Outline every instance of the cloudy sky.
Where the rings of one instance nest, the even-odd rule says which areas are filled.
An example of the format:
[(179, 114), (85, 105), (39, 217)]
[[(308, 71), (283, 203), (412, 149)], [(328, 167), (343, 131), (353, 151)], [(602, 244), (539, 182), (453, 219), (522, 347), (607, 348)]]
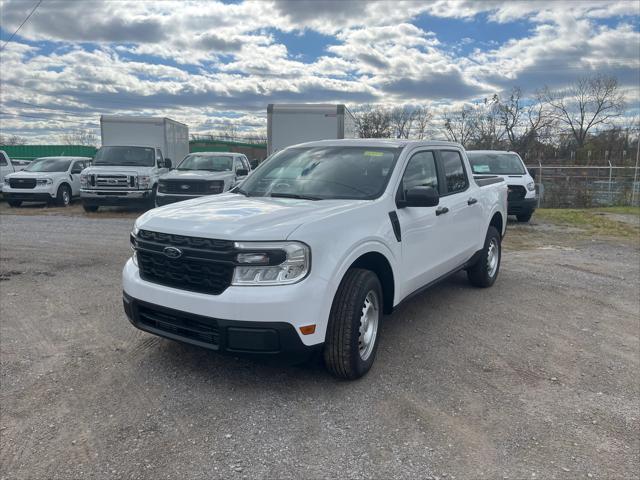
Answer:
[[(637, 113), (640, 102), (640, 1), (563, 1), (565, 0), (513, 1), (474, 0), (394, 1), (273, 0), (220, 2), (204, 1), (44, 0), (11, 41), (0, 52), (1, 97), (0, 128), (3, 134), (19, 134), (33, 141), (56, 141), (63, 132), (74, 129), (97, 129), (100, 114), (144, 114), (169, 116), (189, 124), (191, 132), (208, 133), (232, 122), (245, 134), (266, 130), (266, 104), (279, 102), (344, 103), (352, 107), (365, 103), (427, 103), (439, 110), (518, 86), (529, 94), (546, 84), (558, 89), (582, 75), (598, 72), (615, 75), (626, 92), (629, 108)], [(5, 44), (36, 4), (38, 0), (1, 0), (0, 47)]]

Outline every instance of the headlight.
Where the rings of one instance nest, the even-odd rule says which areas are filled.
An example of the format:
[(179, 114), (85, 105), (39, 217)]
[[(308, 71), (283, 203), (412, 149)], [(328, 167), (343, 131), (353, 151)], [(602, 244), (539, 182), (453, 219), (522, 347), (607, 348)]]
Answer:
[(151, 185), (151, 177), (149, 176), (138, 176), (138, 182), (139, 188), (144, 189), (148, 189)]
[(529, 191), (534, 191), (535, 189), (535, 182), (529, 182), (526, 186)]
[(139, 229), (134, 223), (134, 226), (130, 234), (130, 246), (132, 250), (132, 258), (133, 262), (136, 266), (137, 267), (138, 266), (137, 255), (137, 237)]
[(296, 283), (306, 277), (310, 269), (310, 250), (308, 246), (299, 242), (235, 242), (235, 248), (243, 252), (236, 254), (236, 261), (239, 265), (235, 267), (233, 276), (232, 285), (280, 285)]
[(42, 179), (36, 179), (36, 184), (39, 185), (50, 185), (53, 183), (51, 178), (44, 178)]
[(81, 174), (80, 177), (80, 183), (82, 187), (88, 187), (90, 182), (89, 181), (89, 175), (85, 174)]

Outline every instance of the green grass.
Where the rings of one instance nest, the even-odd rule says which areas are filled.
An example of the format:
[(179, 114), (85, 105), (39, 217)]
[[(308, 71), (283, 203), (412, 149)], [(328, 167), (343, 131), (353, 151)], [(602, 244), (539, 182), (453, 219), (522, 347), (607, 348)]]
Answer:
[(574, 227), (582, 230), (587, 234), (595, 236), (632, 237), (638, 237), (640, 230), (638, 223), (621, 221), (607, 214), (627, 215), (640, 216), (640, 208), (636, 207), (612, 207), (608, 208), (576, 209), (538, 209), (535, 214), (538, 219), (546, 222)]

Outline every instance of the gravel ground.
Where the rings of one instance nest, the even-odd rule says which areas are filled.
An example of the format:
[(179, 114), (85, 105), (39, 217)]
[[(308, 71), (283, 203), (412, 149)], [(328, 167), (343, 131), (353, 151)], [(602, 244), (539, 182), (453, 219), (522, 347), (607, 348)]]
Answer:
[(385, 321), (377, 361), (367, 377), (355, 382), (336, 381), (318, 365), (290, 367), (260, 364), (161, 339), (134, 329), (125, 318), (121, 304), (120, 269), (129, 255), (128, 234), (136, 213), (85, 216), (77, 206), (71, 209), (27, 209), (20, 215), (1, 215), (0, 288), (1, 433), (0, 474), (2, 478), (369, 478), (510, 479), (637, 478), (640, 468), (639, 306), (640, 258), (637, 239), (594, 239), (551, 225), (509, 226), (500, 278), (491, 290), (471, 288), (462, 273), (405, 304)]

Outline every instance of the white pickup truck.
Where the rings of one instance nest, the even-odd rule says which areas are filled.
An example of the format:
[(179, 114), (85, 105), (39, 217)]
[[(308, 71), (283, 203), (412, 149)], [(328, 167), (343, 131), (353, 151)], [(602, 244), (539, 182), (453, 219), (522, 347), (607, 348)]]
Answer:
[(460, 145), (447, 142), (392, 140), (327, 140), (296, 145), (276, 153), (252, 172), (244, 182), (229, 193), (195, 199), (153, 209), (137, 219), (130, 237), (133, 255), (123, 269), (123, 298), (125, 312), (134, 326), (157, 335), (228, 353), (303, 358), (321, 350), (328, 369), (338, 377), (353, 379), (364, 375), (374, 363), (383, 313), (390, 313), (399, 303), (453, 273), (465, 269), (472, 285), (490, 287), (499, 273), (502, 240), (506, 225), (507, 187), (501, 178), (474, 179), (465, 151)]
[(0, 193), (3, 189), (3, 179), (8, 175), (15, 172), (23, 169), (26, 165), (19, 164), (15, 161), (10, 158), (4, 150), (0, 150)]
[(248, 174), (251, 168), (249, 161), (244, 154), (229, 152), (199, 152), (189, 154), (181, 161), (177, 167), (159, 178), (155, 202), (156, 206), (160, 206), (208, 195), (226, 192), (242, 181)]

